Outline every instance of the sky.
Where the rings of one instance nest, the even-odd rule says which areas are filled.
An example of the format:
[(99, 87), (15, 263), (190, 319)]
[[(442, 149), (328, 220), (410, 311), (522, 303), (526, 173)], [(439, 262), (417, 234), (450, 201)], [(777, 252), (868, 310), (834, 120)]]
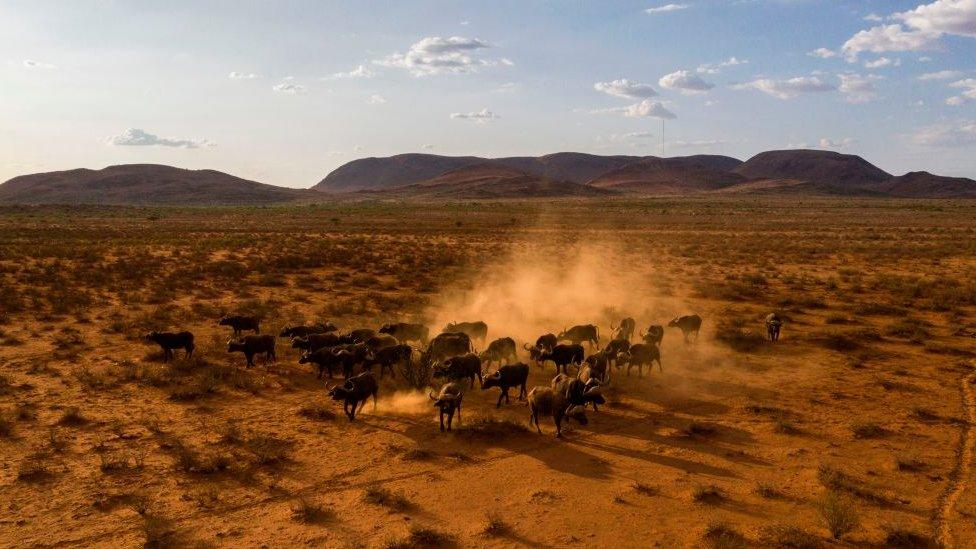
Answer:
[(418, 1), (230, 0), (0, 0), (0, 181), (25, 173), (132, 163), (159, 163), (194, 169), (212, 168), (257, 181), (293, 187), (310, 187), (335, 168), (357, 158), (413, 152), (489, 156), (536, 155), (562, 151), (639, 155), (724, 154), (744, 159), (764, 150), (792, 148), (825, 149), (860, 155), (893, 174), (917, 170), (976, 178), (976, 0), (736, 0), (584, 1), (498, 0), (479, 2)]

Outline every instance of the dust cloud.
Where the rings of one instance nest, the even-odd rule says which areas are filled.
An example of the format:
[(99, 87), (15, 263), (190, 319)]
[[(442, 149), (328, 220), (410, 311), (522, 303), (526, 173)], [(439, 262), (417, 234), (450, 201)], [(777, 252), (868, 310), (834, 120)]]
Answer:
[(379, 398), (377, 405), (377, 411), (384, 413), (406, 415), (428, 414), (431, 409), (431, 402), (426, 392), (420, 392), (407, 390), (395, 391), (392, 395)]

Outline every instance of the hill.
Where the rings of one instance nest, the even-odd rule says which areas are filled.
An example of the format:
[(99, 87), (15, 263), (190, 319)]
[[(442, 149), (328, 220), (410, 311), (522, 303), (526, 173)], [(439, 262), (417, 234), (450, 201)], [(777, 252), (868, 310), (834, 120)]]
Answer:
[(155, 164), (126, 164), (97, 170), (80, 169), (18, 176), (0, 185), (0, 202), (34, 204), (127, 204), (150, 205), (203, 205), (208, 206), (273, 204), (321, 197), (304, 189), (290, 189), (251, 181), (213, 170), (188, 170)]
[(890, 180), (892, 176), (858, 156), (843, 154), (831, 151), (809, 150), (779, 150), (765, 152), (755, 155), (732, 171), (751, 180), (798, 180), (833, 187), (842, 192), (859, 193), (863, 191), (877, 191), (880, 184)]
[(284, 188), (243, 179), (216, 170), (187, 170), (164, 165), (144, 164), (110, 166), (100, 170), (78, 169), (18, 176), (0, 185), (0, 202), (34, 204), (122, 204), (145, 205), (258, 205), (289, 202), (305, 199), (320, 199), (321, 195), (305, 190)]
[(959, 178), (939, 176), (922, 171), (908, 173), (902, 176), (892, 178), (881, 185), (881, 189), (888, 195), (899, 197), (924, 198), (941, 198), (976, 197), (976, 181), (966, 178)]
[(468, 165), (422, 182), (407, 186), (379, 191), (366, 191), (375, 195), (431, 199), (473, 199), (528, 198), (588, 197), (609, 195), (613, 192), (573, 182), (552, 180), (535, 176), (513, 168), (488, 161)]
[(472, 163), (481, 162), (485, 160), (477, 157), (453, 157), (429, 154), (410, 153), (381, 158), (371, 157), (351, 161), (334, 170), (311, 189), (318, 191), (335, 192), (346, 192), (368, 190), (382, 190), (409, 185), (430, 179)]
[(648, 157), (609, 171), (589, 182), (590, 186), (642, 194), (684, 194), (709, 191), (744, 182), (746, 178), (731, 171), (742, 163), (738, 160), (730, 157), (711, 155), (699, 155), (695, 156), (667, 158)]

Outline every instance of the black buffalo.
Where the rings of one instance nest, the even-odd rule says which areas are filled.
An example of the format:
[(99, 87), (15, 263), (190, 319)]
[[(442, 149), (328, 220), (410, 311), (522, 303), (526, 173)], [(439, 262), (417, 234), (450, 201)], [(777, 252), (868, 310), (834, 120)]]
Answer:
[(526, 386), (529, 373), (529, 365), (522, 363), (503, 365), (494, 373), (485, 377), (482, 384), (482, 389), (485, 390), (495, 387), (500, 388), (501, 392), (495, 407), (500, 407), (503, 397), (508, 405), (509, 403), (509, 389), (513, 387), (520, 387), (519, 395), (516, 400), (523, 400), (526, 396)]
[(415, 342), (425, 346), (429, 337), (429, 330), (425, 325), (399, 322), (397, 323), (389, 323), (382, 326), (378, 331), (381, 334), (387, 334), (396, 338), (400, 343)]
[(461, 408), (463, 397), (463, 387), (460, 383), (452, 382), (444, 385), (436, 398), (431, 391), (428, 397), (434, 402), (433, 406), (439, 409), (440, 430), (445, 431), (444, 416), (447, 415), (447, 429), (449, 432), (452, 428), (452, 423), (455, 412), (458, 414), (459, 425), (461, 421)]
[(275, 342), (275, 337), (272, 335), (247, 335), (237, 340), (230, 340), (228, 343), (228, 352), (241, 352), (245, 355), (248, 369), (254, 366), (253, 358), (257, 354), (264, 354), (266, 364), (276, 361)]
[(298, 337), (305, 337), (311, 334), (329, 333), (338, 331), (338, 328), (330, 322), (311, 325), (301, 325), (287, 326), (280, 331), (279, 336), (291, 338)]
[(482, 321), (470, 322), (450, 323), (446, 325), (442, 332), (447, 333), (458, 332), (467, 334), (474, 343), (476, 341), (483, 345), (486, 341), (488, 328), (486, 323)]
[(597, 326), (591, 324), (589, 325), (580, 325), (574, 326), (561, 332), (557, 335), (557, 339), (561, 341), (570, 341), (575, 344), (579, 344), (586, 341), (592, 348), (599, 345), (599, 331)]
[(364, 408), (368, 398), (372, 396), (374, 403), (373, 409), (375, 413), (377, 403), (378, 385), (373, 375), (369, 372), (364, 372), (346, 380), (342, 386), (336, 386), (328, 389), (328, 394), (334, 401), (343, 401), (343, 409), (350, 421), (354, 421), (358, 406), (360, 412)]
[(643, 343), (633, 345), (628, 352), (620, 355), (620, 361), (627, 363), (627, 375), (629, 375), (630, 369), (634, 366), (638, 367), (639, 376), (643, 376), (643, 368), (646, 364), (651, 371), (654, 360), (659, 364), (659, 368), (663, 373), (663, 367), (661, 366), (660, 351), (657, 346)]
[(432, 339), (422, 355), (422, 362), (429, 365), (443, 360), (450, 357), (470, 353), (473, 349), (470, 337), (466, 334), (458, 332), (459, 333), (443, 333), (438, 335)]
[(483, 384), (481, 362), (478, 356), (472, 353), (451, 357), (443, 361), (441, 364), (434, 368), (433, 377), (438, 378), (444, 377), (450, 380), (470, 379), (470, 384), (473, 388), (475, 378), (479, 379), (479, 384)]
[(153, 331), (144, 336), (146, 340), (155, 343), (163, 350), (164, 360), (170, 360), (174, 358), (174, 349), (184, 349), (187, 358), (190, 358), (195, 348), (193, 335), (190, 331), (172, 332), (161, 332)]
[(765, 319), (765, 323), (767, 330), (767, 335), (770, 341), (774, 342), (778, 341), (782, 325), (782, 319), (775, 313), (770, 313)]
[(230, 326), (233, 330), (234, 336), (239, 336), (242, 331), (252, 331), (257, 335), (259, 332), (259, 320), (256, 316), (240, 315), (232, 315), (228, 316), (224, 316), (219, 320), (218, 325), (223, 326)]
[(664, 328), (659, 325), (651, 325), (641, 336), (642, 341), (647, 344), (654, 345), (659, 347), (664, 337)]
[(380, 369), (380, 377), (382, 378), (384, 374), (384, 370), (389, 370), (391, 376), (394, 376), (394, 366), (404, 363), (409, 367), (411, 363), (413, 348), (405, 343), (383, 348), (376, 352), (364, 362), (363, 368), (370, 369), (375, 365), (379, 365)]
[(623, 319), (622, 318), (620, 325), (615, 328), (611, 323), (612, 339), (620, 339), (628, 341), (632, 338), (636, 327), (636, 321), (632, 318), (628, 317)]
[(484, 364), (487, 366), (494, 362), (502, 363), (503, 360), (506, 364), (518, 362), (516, 342), (511, 338), (505, 337), (494, 340), (490, 343), (484, 352), (479, 355)]
[(682, 332), (686, 343), (689, 343), (689, 335), (694, 334), (694, 340), (697, 341), (702, 322), (701, 316), (696, 315), (678, 317), (669, 322), (668, 327), (674, 327), (679, 328)]
[(579, 367), (584, 360), (584, 350), (582, 345), (578, 344), (558, 344), (552, 350), (547, 352), (543, 351), (538, 352), (534, 358), (541, 367), (547, 361), (553, 361), (556, 367), (556, 373), (568, 373), (567, 367), (571, 365)]

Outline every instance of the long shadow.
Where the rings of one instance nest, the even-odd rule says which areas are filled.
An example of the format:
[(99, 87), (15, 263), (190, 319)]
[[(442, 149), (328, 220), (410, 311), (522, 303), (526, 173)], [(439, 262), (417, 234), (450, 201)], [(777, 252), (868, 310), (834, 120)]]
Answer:
[(570, 441), (573, 444), (643, 461), (681, 470), (690, 473), (708, 475), (727, 478), (741, 478), (735, 472), (729, 469), (713, 466), (689, 460), (655, 454), (594, 441), (589, 439)]

